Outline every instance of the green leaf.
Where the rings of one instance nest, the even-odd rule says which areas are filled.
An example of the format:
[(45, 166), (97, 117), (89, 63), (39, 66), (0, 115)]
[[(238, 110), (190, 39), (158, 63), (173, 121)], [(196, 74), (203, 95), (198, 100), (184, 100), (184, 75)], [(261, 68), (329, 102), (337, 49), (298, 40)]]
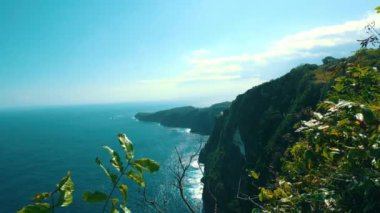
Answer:
[(50, 204), (46, 203), (37, 203), (33, 205), (29, 205), (24, 207), (18, 211), (16, 212), (19, 213), (49, 213), (51, 212), (51, 208)]
[(132, 163), (140, 165), (141, 167), (151, 173), (153, 173), (159, 170), (160, 166), (156, 161), (146, 158), (141, 158), (143, 159), (136, 160)]
[(124, 203), (128, 202), (127, 201), (128, 195), (128, 186), (124, 184), (122, 184), (118, 186), (119, 189), (123, 196)]
[(70, 171), (69, 171), (66, 176), (65, 175), (57, 185), (57, 189), (65, 188), (68, 181), (71, 181), (71, 175)]
[(141, 176), (143, 172), (142, 170), (143, 170), (142, 166), (134, 162), (133, 163), (132, 161), (131, 166), (136, 169), (139, 173)]
[(116, 184), (117, 180), (117, 175), (116, 175), (112, 173), (106, 168), (104, 166), (98, 157), (97, 159), (96, 157), (96, 163), (102, 168), (104, 172), (110, 179), (113, 184)]
[(320, 147), (317, 143), (315, 146), (315, 151), (316, 153), (320, 152)]
[(268, 190), (264, 188), (260, 187), (259, 199), (261, 202), (265, 200), (269, 200), (273, 198), (273, 194), (272, 191)]
[(56, 205), (57, 206), (66, 207), (70, 205), (72, 203), (73, 199), (73, 192), (71, 191), (60, 191), (60, 195), (58, 199), (58, 201)]
[(349, 124), (349, 119), (348, 118), (344, 118), (344, 119), (338, 121), (337, 125), (338, 127), (343, 126), (347, 126), (345, 125)]
[(70, 205), (71, 204), (73, 200), (74, 184), (71, 178), (71, 175), (69, 171), (68, 174), (62, 179), (58, 185), (58, 192), (60, 193), (60, 197), (58, 199), (57, 206), (65, 207)]
[(273, 191), (273, 196), (277, 199), (283, 198), (288, 196), (284, 190), (280, 188), (278, 188)]
[(126, 159), (129, 160), (133, 159), (134, 155), (134, 150), (133, 145), (132, 143), (124, 133), (119, 133), (118, 135), (118, 139), (120, 143), (121, 147), (122, 147), (126, 154)]
[(82, 196), (83, 201), (87, 202), (88, 203), (96, 203), (106, 201), (108, 197), (107, 194), (103, 193), (104, 192), (95, 191), (95, 192), (91, 193), (93, 192), (85, 192)]
[(262, 192), (260, 192), (258, 196), (259, 200), (259, 201), (263, 202), (264, 200), (264, 196)]
[(135, 174), (133, 171), (129, 171), (127, 174), (128, 178), (129, 178), (135, 182), (141, 187), (144, 188), (145, 186), (145, 185), (142, 174), (140, 175)]
[(109, 212), (114, 213), (119, 213), (119, 212), (116, 208), (116, 204), (118, 203), (118, 199), (117, 198), (113, 198), (111, 201), (112, 207), (111, 206), (111, 211)]
[(252, 213), (261, 213), (261, 210), (258, 208), (253, 208), (251, 212)]
[(257, 172), (252, 170), (252, 172), (251, 170), (249, 176), (254, 179), (259, 179), (260, 175), (261, 174)]
[(376, 12), (379, 13), (380, 13), (380, 6), (379, 6), (375, 8)]
[(322, 152), (322, 156), (326, 158), (328, 160), (330, 160), (330, 155), (329, 157), (328, 149), (325, 147), (324, 147)]
[(120, 207), (124, 212), (125, 213), (131, 213), (131, 211), (127, 208), (128, 207), (124, 205), (120, 205)]
[(107, 150), (112, 157), (111, 161), (110, 161), (113, 166), (120, 172), (122, 172), (124, 169), (118, 153), (109, 147), (107, 146), (103, 146), (104, 149)]
[(36, 202), (40, 202), (45, 199), (49, 197), (50, 197), (51, 193), (47, 192), (42, 192), (44, 193), (39, 193), (35, 195), (34, 196), (32, 199), (32, 201)]
[(336, 83), (334, 87), (334, 89), (338, 92), (342, 91), (344, 88), (344, 84), (340, 82), (338, 83)]

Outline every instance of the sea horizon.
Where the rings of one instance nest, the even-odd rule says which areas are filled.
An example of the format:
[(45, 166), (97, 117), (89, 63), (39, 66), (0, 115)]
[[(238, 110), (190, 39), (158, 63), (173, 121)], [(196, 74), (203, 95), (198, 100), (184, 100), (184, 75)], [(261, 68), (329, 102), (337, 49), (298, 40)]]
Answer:
[[(166, 195), (162, 195), (163, 189), (172, 184), (174, 180), (169, 170), (171, 162), (175, 162), (175, 147), (185, 153), (192, 153), (195, 149), (200, 138), (206, 139), (207, 137), (191, 133), (188, 129), (174, 128), (169, 128), (150, 122), (141, 122), (134, 119), (134, 114), (143, 111), (154, 111), (167, 108), (171, 105), (166, 103), (156, 105), (148, 104), (124, 104), (120, 104), (70, 106), (62, 107), (29, 108), (28, 110), (0, 110), (0, 162), (2, 162), (2, 171), (6, 171), (0, 178), (1, 184), (0, 189), (0, 212), (15, 212), (23, 206), (30, 204), (30, 200), (34, 194), (54, 189), (56, 183), (65, 175), (67, 171), (71, 171), (75, 187), (73, 204), (59, 212), (85, 212), (98, 210), (102, 206), (87, 204), (81, 201), (81, 194), (87, 191), (94, 191), (98, 190), (107, 192), (110, 188), (110, 184), (105, 175), (95, 163), (95, 158), (99, 157), (107, 166), (110, 158), (101, 145), (108, 145), (121, 153), (116, 136), (120, 132), (125, 132), (135, 145), (135, 154), (137, 158), (146, 157), (156, 160), (162, 166), (157, 174), (145, 174), (148, 192), (151, 197), (164, 196), (171, 200), (168, 205), (167, 209), (185, 209), (175, 188), (165, 191)], [(193, 166), (186, 180), (189, 188), (186, 192), (194, 203), (201, 209), (201, 195), (200, 172)], [(129, 187), (129, 196), (128, 207), (135, 212), (141, 212), (138, 194), (139, 188), (131, 181), (126, 180)]]

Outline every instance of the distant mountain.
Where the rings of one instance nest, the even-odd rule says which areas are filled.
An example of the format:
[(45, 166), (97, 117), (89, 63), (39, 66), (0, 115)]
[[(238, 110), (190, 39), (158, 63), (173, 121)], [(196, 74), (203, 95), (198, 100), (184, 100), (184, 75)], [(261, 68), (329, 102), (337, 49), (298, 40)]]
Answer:
[(171, 109), (156, 112), (152, 113), (140, 112), (135, 115), (136, 118), (141, 121), (157, 122), (164, 126), (170, 127), (189, 128), (191, 129), (191, 132), (200, 134), (205, 135), (209, 135), (213, 129), (215, 121), (215, 117), (222, 114), (223, 111), (229, 108), (231, 102), (224, 102), (216, 104), (209, 107), (203, 108), (198, 108), (191, 106), (179, 107)]

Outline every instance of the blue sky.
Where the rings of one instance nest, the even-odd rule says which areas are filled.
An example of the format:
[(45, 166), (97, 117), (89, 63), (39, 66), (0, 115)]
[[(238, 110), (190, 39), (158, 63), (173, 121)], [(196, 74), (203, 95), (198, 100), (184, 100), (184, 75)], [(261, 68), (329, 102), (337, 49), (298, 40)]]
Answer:
[(233, 99), (237, 95), (258, 84), (283, 75), (291, 68), (302, 63), (317, 63), (327, 55), (338, 57), (348, 56), (359, 47), (356, 40), (365, 36), (362, 29), (366, 23), (377, 19), (380, 24), (379, 16), (374, 14), (373, 10), (380, 2), (373, 0), (318, 0), (308, 1), (290, 0), (286, 1), (222, 0), (108, 0), (0, 0), (0, 107), (60, 105), (124, 102), (183, 100), (198, 105)]

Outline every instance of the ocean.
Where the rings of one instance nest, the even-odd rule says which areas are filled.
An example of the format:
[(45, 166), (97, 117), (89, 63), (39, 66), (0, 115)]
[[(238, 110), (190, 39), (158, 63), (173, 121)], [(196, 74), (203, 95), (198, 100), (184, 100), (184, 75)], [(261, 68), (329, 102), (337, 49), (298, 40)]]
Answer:
[[(81, 196), (84, 192), (97, 190), (107, 192), (111, 191), (111, 184), (105, 174), (95, 163), (95, 158), (98, 157), (111, 169), (109, 162), (110, 156), (101, 146), (106, 145), (123, 154), (116, 137), (119, 132), (126, 133), (134, 144), (135, 152), (135, 158), (148, 157), (160, 163), (161, 167), (158, 173), (151, 174), (145, 173), (148, 198), (154, 199), (168, 212), (184, 212), (185, 208), (179, 196), (179, 191), (172, 185), (176, 182), (170, 169), (177, 163), (175, 147), (186, 156), (196, 151), (200, 141), (205, 141), (207, 137), (191, 133), (186, 129), (164, 127), (156, 123), (144, 122), (137, 121), (134, 117), (135, 113), (142, 111), (153, 111), (170, 108), (174, 106), (162, 104), (158, 105), (146, 104), (118, 104), (114, 105), (99, 105), (60, 107), (53, 107), (29, 109), (1, 110), (0, 116), (0, 212), (5, 213), (15, 212), (24, 206), (31, 203), (31, 199), (35, 193), (52, 191), (63, 176), (70, 170), (75, 185), (74, 200), (70, 207), (56, 209), (56, 212), (101, 212), (102, 204), (86, 204), (81, 200)], [(197, 164), (194, 160), (186, 178), (186, 195), (200, 212), (202, 204), (201, 199), (202, 185), (200, 181), (202, 176)], [(142, 204), (141, 191), (134, 182), (124, 179), (129, 188), (128, 207), (134, 212), (151, 212)], [(119, 196), (119, 191), (115, 190), (114, 194)]]

